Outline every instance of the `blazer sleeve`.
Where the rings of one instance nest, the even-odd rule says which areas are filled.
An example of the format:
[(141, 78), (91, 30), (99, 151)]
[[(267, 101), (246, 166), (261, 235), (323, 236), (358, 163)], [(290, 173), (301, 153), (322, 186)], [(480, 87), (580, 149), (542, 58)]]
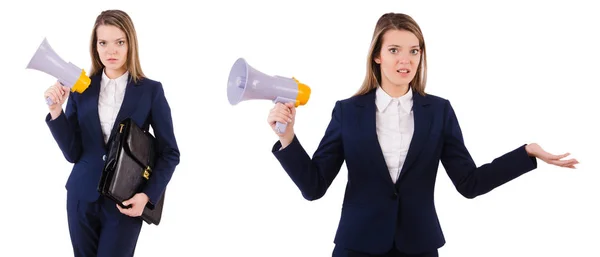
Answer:
[(151, 124), (156, 140), (157, 156), (151, 178), (146, 185), (143, 192), (148, 196), (149, 200), (148, 206), (152, 209), (159, 200), (166, 188), (173, 174), (176, 167), (180, 161), (180, 154), (174, 132), (171, 111), (170, 107), (164, 93), (164, 90), (161, 83), (159, 82), (155, 93), (153, 97), (151, 111)]
[(293, 140), (286, 148), (279, 150), (282, 147), (280, 141), (276, 142), (272, 149), (273, 154), (299, 189), (305, 199), (312, 201), (320, 198), (324, 195), (338, 173), (344, 161), (344, 154), (342, 138), (342, 128), (341, 124), (342, 110), (341, 103), (337, 101), (333, 110), (331, 120), (321, 141), (311, 159), (300, 143), (295, 134)]
[(525, 150), (525, 145), (522, 145), (515, 149), (495, 159), (490, 163), (477, 167), (464, 144), (463, 137), (456, 115), (449, 101), (446, 101), (445, 112), (444, 130), (443, 135), (444, 139), (441, 157), (441, 161), (448, 175), (459, 193), (468, 198), (473, 198), (486, 193), (538, 167), (536, 157), (530, 157)]
[(68, 98), (66, 107), (56, 119), (52, 120), (49, 112), (46, 116), (45, 121), (50, 130), (51, 133), (58, 145), (67, 161), (74, 163), (78, 161), (81, 156), (82, 149), (81, 134), (77, 116), (77, 106), (74, 93), (70, 93)]

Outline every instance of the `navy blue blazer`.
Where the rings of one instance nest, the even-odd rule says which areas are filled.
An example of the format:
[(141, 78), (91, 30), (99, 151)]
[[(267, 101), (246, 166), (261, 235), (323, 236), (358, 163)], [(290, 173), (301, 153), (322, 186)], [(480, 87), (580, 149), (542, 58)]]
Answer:
[[(69, 194), (83, 200), (93, 201), (100, 197), (97, 188), (100, 179), (109, 145), (104, 143), (98, 112), (98, 103), (102, 72), (97, 75), (91, 76), (91, 85), (82, 93), (70, 93), (65, 110), (54, 120), (50, 120), (50, 113), (46, 117), (46, 122), (51, 132), (66, 160), (74, 164), (66, 185)], [(176, 167), (180, 160), (180, 154), (174, 133), (170, 107), (165, 97), (164, 91), (161, 83), (147, 78), (141, 79), (135, 84), (130, 75), (122, 105), (115, 122), (111, 136), (114, 135), (120, 121), (129, 117), (141, 128), (152, 126), (154, 136), (156, 137), (158, 154), (151, 178), (143, 191), (149, 198), (149, 205), (152, 209), (169, 182)]]
[(271, 151), (307, 200), (316, 200), (323, 196), (338, 173), (345, 160), (348, 173), (348, 177), (340, 220), (334, 243), (348, 249), (373, 254), (383, 254), (392, 248), (394, 241), (401, 252), (414, 254), (432, 251), (443, 246), (445, 242), (434, 204), (434, 188), (440, 160), (456, 189), (466, 198), (475, 198), (537, 167), (537, 159), (528, 155), (523, 145), (484, 165), (477, 167), (464, 144), (461, 130), (455, 114), (448, 100), (432, 95), (413, 94), (413, 107), (415, 130), (406, 159), (397, 182), (393, 183), (378, 141), (376, 131), (375, 89), (368, 93), (336, 102), (332, 114), (332, 118), (318, 147), (311, 160), (296, 135), (291, 144), (282, 150), (280, 142), (275, 143)]

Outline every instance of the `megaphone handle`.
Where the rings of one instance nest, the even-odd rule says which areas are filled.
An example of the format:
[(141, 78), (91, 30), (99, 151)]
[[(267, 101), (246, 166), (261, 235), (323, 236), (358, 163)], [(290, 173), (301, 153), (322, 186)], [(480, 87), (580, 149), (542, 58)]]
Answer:
[(46, 100), (47, 105), (49, 106), (53, 104), (53, 102), (50, 97), (47, 97)]
[[(47, 105), (49, 106), (53, 104), (54, 104), (50, 97), (47, 97), (46, 100)], [(64, 83), (59, 79), (58, 78), (58, 82), (62, 85), (64, 86)]]
[(287, 124), (282, 123), (278, 122), (276, 122), (276, 126), (275, 128), (278, 133), (283, 134), (285, 131), (287, 127)]
[[(282, 134), (286, 131), (287, 125), (287, 124), (276, 122), (276, 126), (275, 128), (277, 132)], [(285, 103), (292, 102), (292, 103), (296, 102), (296, 100), (283, 97), (278, 97), (273, 101), (276, 103)]]

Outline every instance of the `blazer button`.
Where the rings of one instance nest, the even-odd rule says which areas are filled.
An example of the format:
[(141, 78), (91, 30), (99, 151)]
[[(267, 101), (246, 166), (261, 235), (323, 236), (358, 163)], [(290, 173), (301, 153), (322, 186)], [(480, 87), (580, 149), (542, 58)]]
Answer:
[(102, 161), (106, 161), (106, 155), (103, 155), (102, 159), (104, 160)]
[(398, 195), (395, 191), (394, 194), (390, 197), (394, 200), (398, 199)]

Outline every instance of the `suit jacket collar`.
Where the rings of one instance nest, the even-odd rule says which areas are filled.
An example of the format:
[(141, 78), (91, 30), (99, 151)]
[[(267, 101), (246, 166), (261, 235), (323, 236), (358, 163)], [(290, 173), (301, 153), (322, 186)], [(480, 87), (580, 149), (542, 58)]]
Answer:
[[(134, 83), (131, 75), (128, 72), (127, 77), (128, 81), (123, 101), (112, 129), (109, 139), (109, 143), (114, 136), (119, 123), (132, 114), (143, 92), (142, 81)], [(91, 83), (88, 89), (90, 92), (89, 99), (85, 99), (81, 104), (91, 104), (90, 108), (92, 111), (88, 121), (92, 126), (92, 133), (96, 135), (100, 142), (105, 148), (109, 146), (109, 144), (105, 144), (101, 128), (98, 110), (98, 103), (103, 73), (102, 71), (90, 77)]]
[[(376, 88), (367, 93), (356, 97), (355, 105), (359, 108), (358, 112), (361, 122), (362, 133), (367, 137), (368, 149), (373, 149), (370, 156), (377, 166), (375, 170), (383, 172), (378, 172), (393, 186), (393, 182), (388, 171), (382, 151), (377, 137), (376, 126)], [(413, 95), (413, 110), (415, 129), (407, 155), (398, 179), (396, 185), (397, 187), (403, 176), (411, 167), (415, 162), (419, 154), (427, 142), (428, 137), (430, 133), (430, 128), (432, 117), (432, 112), (430, 106), (430, 98), (415, 92)]]

